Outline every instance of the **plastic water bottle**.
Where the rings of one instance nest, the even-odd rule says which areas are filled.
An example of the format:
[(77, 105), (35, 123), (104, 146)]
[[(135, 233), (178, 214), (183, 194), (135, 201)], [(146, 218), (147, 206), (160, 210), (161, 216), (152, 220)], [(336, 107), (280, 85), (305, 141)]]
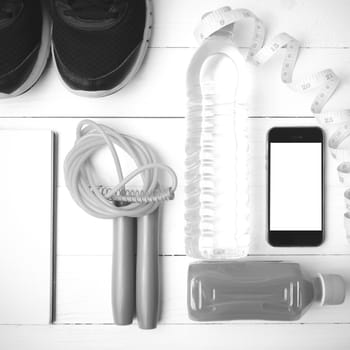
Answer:
[(209, 262), (193, 264), (189, 267), (188, 286), (188, 309), (190, 318), (197, 321), (217, 321), (250, 319), (293, 321), (299, 319), (314, 301), (324, 305), (338, 305), (345, 301), (346, 288), (344, 280), (339, 275), (325, 275), (319, 274), (315, 279), (309, 279), (304, 277), (299, 265), (294, 263), (270, 262)]
[(197, 258), (212, 259), (229, 259), (247, 256), (249, 241), (248, 208), (248, 166), (247, 162), (248, 152), (246, 96), (246, 65), (242, 56), (235, 47), (232, 38), (232, 26), (227, 26), (205, 40), (195, 54), (189, 66), (187, 77), (188, 101), (187, 126), (185, 190), (186, 249), (187, 255)]

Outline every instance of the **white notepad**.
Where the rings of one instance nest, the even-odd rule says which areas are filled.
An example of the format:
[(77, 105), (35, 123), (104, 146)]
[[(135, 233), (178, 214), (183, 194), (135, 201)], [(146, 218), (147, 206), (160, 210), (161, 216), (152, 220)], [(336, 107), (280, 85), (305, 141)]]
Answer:
[(51, 322), (52, 316), (53, 237), (54, 179), (54, 134), (50, 131), (25, 130), (19, 131), (0, 130), (0, 324), (46, 324)]

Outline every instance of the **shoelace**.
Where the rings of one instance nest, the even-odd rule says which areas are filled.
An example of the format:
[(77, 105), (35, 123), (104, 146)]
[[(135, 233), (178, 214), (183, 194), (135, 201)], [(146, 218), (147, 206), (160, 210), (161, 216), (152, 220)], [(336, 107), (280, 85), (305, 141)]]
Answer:
[(65, 14), (69, 16), (87, 19), (105, 19), (118, 18), (127, 4), (126, 0), (64, 0), (69, 5), (69, 9), (65, 11)]

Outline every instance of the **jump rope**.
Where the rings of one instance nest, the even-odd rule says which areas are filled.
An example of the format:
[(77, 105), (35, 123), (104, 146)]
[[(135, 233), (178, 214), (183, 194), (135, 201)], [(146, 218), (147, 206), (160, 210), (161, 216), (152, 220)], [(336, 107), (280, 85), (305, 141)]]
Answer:
[[(344, 141), (350, 137), (350, 109), (331, 111), (324, 111), (324, 107), (340, 85), (340, 78), (330, 69), (326, 69), (307, 76), (300, 80), (293, 80), (293, 74), (300, 50), (300, 43), (293, 37), (286, 33), (280, 33), (264, 45), (265, 41), (265, 29), (261, 20), (250, 11), (246, 9), (236, 9), (234, 10), (229, 7), (224, 7), (205, 15), (195, 32), (196, 39), (200, 43), (213, 34), (226, 26), (232, 25), (232, 35), (234, 36), (235, 23), (242, 20), (252, 20), (254, 27), (253, 38), (248, 50), (247, 61), (257, 66), (262, 65), (272, 58), (276, 53), (282, 49), (286, 49), (285, 57), (282, 64), (281, 77), (282, 82), (288, 86), (291, 90), (301, 93), (320, 88), (311, 106), (311, 111), (318, 122), (321, 126), (330, 131), (331, 135), (328, 140), (328, 146), (332, 155), (339, 163), (337, 169), (340, 182), (346, 186), (350, 186), (350, 149), (344, 145)], [(344, 224), (348, 240), (350, 240), (350, 187), (344, 192), (346, 210), (344, 217)]]
[[(159, 316), (159, 281), (158, 258), (159, 205), (164, 202), (173, 199), (177, 186), (177, 176), (171, 168), (158, 162), (155, 154), (147, 144), (133, 137), (121, 134), (109, 127), (89, 120), (83, 120), (77, 126), (75, 146), (68, 154), (64, 163), (64, 170), (66, 185), (74, 200), (81, 208), (94, 217), (114, 220), (113, 238), (112, 285), (112, 307), (115, 324), (124, 325), (132, 323), (135, 310), (140, 328), (150, 329), (156, 327)], [(107, 147), (112, 156), (118, 180), (116, 185), (112, 187), (103, 186), (91, 161), (96, 152)], [(136, 169), (124, 178), (122, 168), (116, 147), (125, 151), (135, 163)], [(142, 178), (142, 189), (138, 190), (127, 189), (127, 185), (138, 176)], [(171, 181), (171, 186), (165, 186), (161, 176), (161, 172), (167, 173)], [(135, 260), (135, 247), (138, 254)]]

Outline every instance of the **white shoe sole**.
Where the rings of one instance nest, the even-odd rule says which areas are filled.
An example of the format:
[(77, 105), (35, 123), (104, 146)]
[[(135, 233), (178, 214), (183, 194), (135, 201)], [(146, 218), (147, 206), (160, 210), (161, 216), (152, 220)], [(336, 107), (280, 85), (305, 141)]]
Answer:
[[(146, 55), (151, 37), (152, 31), (153, 17), (153, 13), (152, 0), (146, 0), (146, 10), (147, 14), (144, 33), (143, 37), (143, 41), (140, 47), (137, 59), (133, 67), (121, 83), (109, 90), (89, 91), (72, 89), (72, 88), (68, 86), (60, 75), (60, 79), (66, 88), (70, 91), (80, 96), (89, 97), (102, 97), (110, 95), (120, 90), (128, 84), (133, 78), (139, 70), (143, 62)], [(53, 60), (58, 72), (57, 64), (54, 53), (54, 46), (52, 43), (52, 54)]]
[(42, 1), (42, 19), (43, 17), (42, 31), (41, 44), (39, 50), (38, 56), (35, 64), (30, 74), (24, 83), (16, 90), (9, 94), (4, 93), (0, 93), (0, 98), (6, 98), (19, 96), (29, 90), (39, 79), (43, 72), (45, 68), (50, 54), (51, 38), (51, 19), (44, 3)]

